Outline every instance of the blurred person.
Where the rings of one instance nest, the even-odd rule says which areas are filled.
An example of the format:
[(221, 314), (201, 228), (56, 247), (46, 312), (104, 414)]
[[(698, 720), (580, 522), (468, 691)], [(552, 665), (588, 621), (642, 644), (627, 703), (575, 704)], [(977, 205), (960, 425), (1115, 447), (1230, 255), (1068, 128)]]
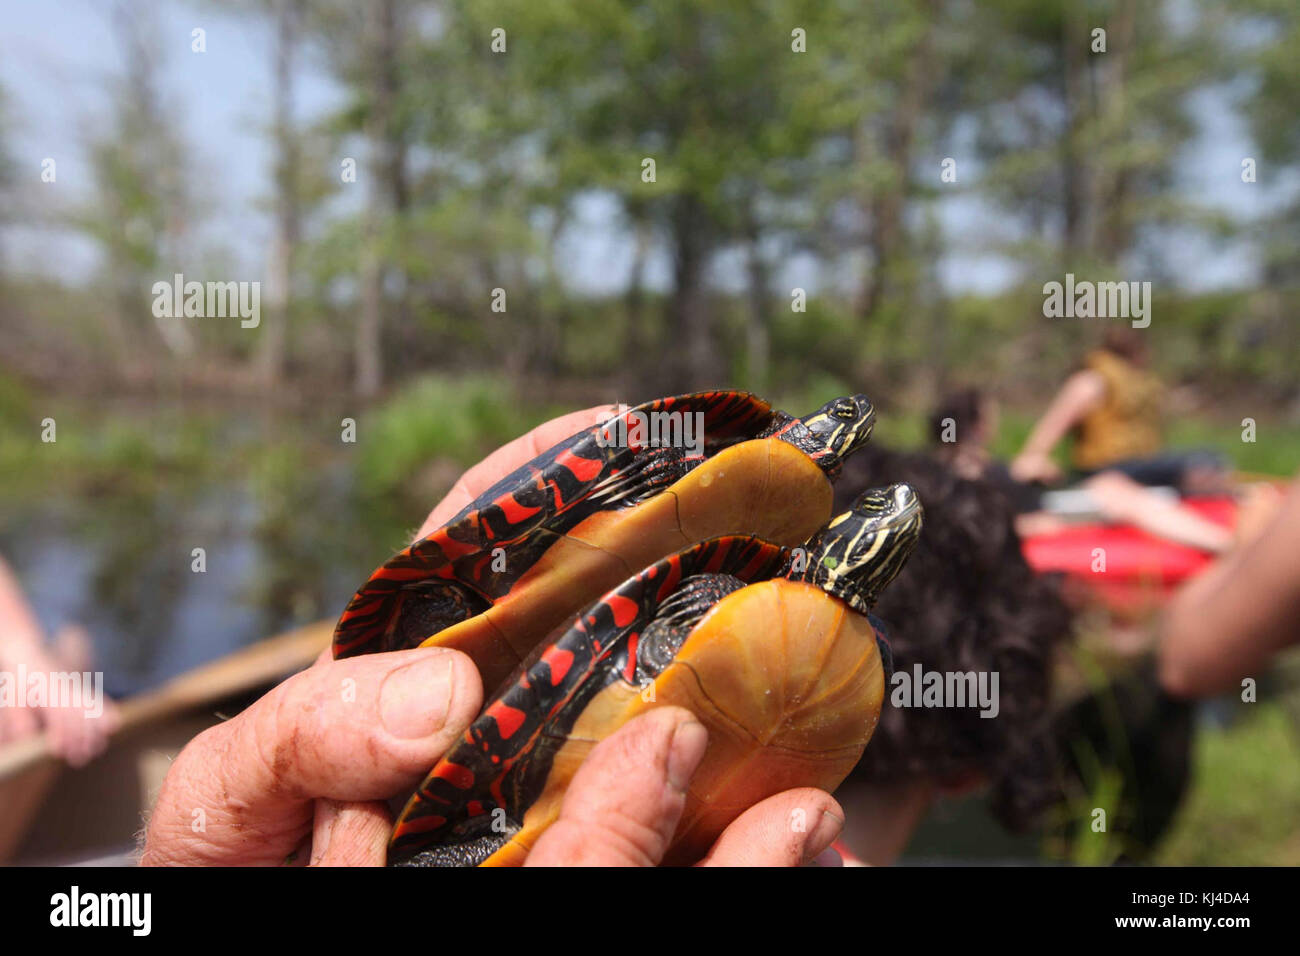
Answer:
[(1284, 497), (1269, 485), (1256, 486), (1243, 506), (1238, 525), (1239, 546), (1185, 585), (1166, 607), (1160, 627), (1159, 674), (1162, 685), (1172, 694), (1191, 699), (1239, 690), (1245, 677), (1258, 677), (1278, 653), (1300, 641), (1300, 516), (1300, 480), (1294, 480)]
[[(987, 447), (997, 431), (997, 407), (994, 401), (972, 387), (951, 392), (943, 397), (931, 416), (931, 439), (937, 456), (964, 477), (989, 480), (1007, 496), (1017, 511), (1017, 528), (1022, 535), (1047, 534), (1065, 527), (1058, 516), (1043, 511), (1043, 488), (1038, 481), (1016, 477), (1016, 462), (1009, 467), (994, 459)], [(1088, 475), (1080, 483), (1100, 517), (1111, 523), (1129, 523), (1153, 535), (1211, 553), (1221, 553), (1232, 544), (1232, 532), (1166, 496), (1150, 490), (1119, 467)], [(1160, 477), (1173, 477), (1172, 471)], [(1068, 382), (1063, 391), (1073, 388)], [(1172, 464), (1158, 466), (1173, 469)]]
[[(449, 648), (420, 648), (333, 661), (327, 650), (316, 665), (288, 679), (236, 716), (198, 735), (175, 759), (165, 779), (144, 836), (141, 865), (383, 865), (393, 821), (387, 798), (412, 791), (479, 714), (484, 689), (470, 657)], [(595, 747), (567, 790), (558, 821), (542, 836), (526, 860), (528, 865), (656, 865), (666, 853), (684, 805), (689, 782), (704, 753), (708, 731), (687, 710), (663, 706), (635, 719)], [(810, 787), (778, 793), (745, 810), (730, 824), (699, 864), (773, 866), (840, 863), (832, 845), (844, 826), (844, 812), (829, 794)], [(505, 446), (465, 473), (425, 521), (417, 538), (442, 525), (493, 483), (571, 433), (607, 418), (615, 409), (604, 407), (561, 416)], [(194, 807), (205, 807), (205, 829), (199, 834), (192, 828)], [(355, 699), (345, 702), (338, 687), (354, 680)], [(788, 825), (796, 812), (809, 822), (803, 829)]]
[(109, 736), (118, 725), (117, 712), (112, 702), (104, 697), (102, 709), (93, 714), (84, 706), (78, 707), (47, 694), (43, 706), (28, 706), (28, 686), (18, 686), (20, 673), (49, 683), (51, 675), (63, 673), (88, 673), (92, 665), (91, 647), (84, 630), (76, 626), (65, 626), (58, 632), (51, 648), (46, 647), (42, 629), (10, 566), (0, 556), (0, 673), (5, 673), (14, 684), (14, 693), (22, 698), (9, 707), (0, 702), (0, 744), (25, 738), (43, 730), (54, 753), (74, 766), (83, 765), (104, 750)]
[(1226, 490), (1226, 476), (1223, 464), (1212, 452), (1162, 452), (1161, 424), (1164, 389), (1158, 378), (1148, 370), (1146, 338), (1129, 326), (1108, 328), (1099, 347), (1086, 355), (1083, 367), (1066, 380), (1010, 465), (1011, 475), (1019, 482), (1059, 483), (1064, 476), (1050, 455), (1064, 438), (1071, 435), (1070, 463), (1077, 474), (1084, 477), (1105, 471), (1121, 474), (1141, 485), (1172, 486), (1184, 494), (1207, 493)]
[(1050, 705), (1055, 652), (1070, 636), (1072, 619), (1053, 582), (1034, 573), (1025, 562), (1013, 521), (1013, 509), (999, 490), (978, 475), (969, 478), (928, 455), (896, 453), (870, 445), (847, 460), (836, 493), (838, 510), (863, 488), (897, 480), (913, 484), (926, 510), (926, 525), (916, 550), (874, 609), (886, 625), (896, 675), (915, 673), (997, 673), (997, 716), (986, 717), (976, 708), (894, 706), (894, 681), (888, 686), (881, 720), (863, 758), (836, 795), (847, 811), (844, 845), (854, 855), (871, 864), (890, 864), (904, 851), (914, 831), (939, 798), (987, 787), (994, 816), (1010, 831), (1023, 831), (1061, 795), (1055, 779)]
[(988, 448), (998, 432), (999, 412), (996, 400), (975, 388), (968, 387), (947, 392), (940, 400), (931, 413), (929, 422), (931, 447), (935, 456), (961, 477), (989, 482), (1005, 494), (1012, 504), (1017, 515), (1035, 512), (1042, 508), (1042, 489), (1037, 484), (1017, 481), (1005, 464), (994, 457)]

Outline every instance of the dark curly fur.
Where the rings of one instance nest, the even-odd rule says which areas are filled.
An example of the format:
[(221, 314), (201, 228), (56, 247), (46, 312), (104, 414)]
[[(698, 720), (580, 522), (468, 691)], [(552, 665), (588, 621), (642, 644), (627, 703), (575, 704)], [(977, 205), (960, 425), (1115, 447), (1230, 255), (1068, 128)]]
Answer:
[(996, 718), (980, 718), (978, 708), (952, 709), (895, 708), (887, 700), (878, 729), (853, 775), (860, 779), (895, 782), (907, 776), (953, 782), (977, 774), (992, 784), (992, 811), (1008, 829), (1024, 830), (1039, 811), (1059, 797), (1054, 778), (1048, 707), (1054, 649), (1070, 635), (1071, 617), (1053, 582), (1034, 574), (1023, 559), (1008, 500), (987, 482), (962, 479), (930, 456), (894, 452), (871, 445), (847, 461), (836, 491), (836, 511), (843, 510), (863, 488), (904, 480), (915, 486), (925, 509), (925, 524), (918, 547), (897, 579), (885, 590), (875, 611), (888, 625), (896, 670), (909, 671), (918, 661), (926, 671), (998, 671), (1000, 712)]

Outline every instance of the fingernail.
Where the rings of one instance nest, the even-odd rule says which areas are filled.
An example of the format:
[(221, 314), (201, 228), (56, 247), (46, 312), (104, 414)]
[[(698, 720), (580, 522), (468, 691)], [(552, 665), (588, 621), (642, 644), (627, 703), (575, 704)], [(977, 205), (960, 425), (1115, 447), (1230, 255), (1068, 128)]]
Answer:
[(810, 862), (816, 862), (838, 837), (843, 828), (844, 821), (829, 811), (823, 811), (821, 818), (813, 829), (809, 832), (804, 845), (804, 860)]
[(706, 749), (708, 738), (707, 729), (700, 723), (693, 720), (687, 720), (676, 727), (670, 746), (670, 752), (667, 764), (667, 772), (670, 785), (680, 791), (685, 791)]
[(405, 739), (416, 739), (426, 737), (442, 729), (449, 716), (454, 683), (454, 654), (439, 653), (402, 667), (388, 674), (381, 690), (380, 711), (383, 724), (387, 731), (395, 737)]

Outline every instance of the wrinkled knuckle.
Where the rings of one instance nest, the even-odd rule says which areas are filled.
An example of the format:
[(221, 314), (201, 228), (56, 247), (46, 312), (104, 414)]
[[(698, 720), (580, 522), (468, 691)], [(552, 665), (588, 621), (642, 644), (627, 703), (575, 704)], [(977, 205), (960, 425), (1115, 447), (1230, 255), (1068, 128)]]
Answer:
[(285, 691), (289, 685), (285, 684), (275, 688), (248, 710), (223, 725), (224, 735), (214, 740), (214, 768), (223, 782), (223, 789), (233, 791), (235, 781), (243, 781), (252, 784), (251, 790), (271, 796), (286, 795), (291, 777), (290, 771), (296, 759), (299, 734), (296, 728), (293, 697)]
[(661, 859), (667, 848), (667, 836), (657, 827), (629, 814), (621, 808), (613, 807), (592, 820), (588, 829), (588, 839), (598, 843), (631, 865), (640, 866), (654, 866)]
[(189, 861), (189, 854), (182, 852), (182, 848), (188, 848), (191, 841), (188, 829), (177, 823), (163, 823), (153, 820), (146, 833), (144, 845), (139, 861), (139, 866), (166, 866), (181, 865)]

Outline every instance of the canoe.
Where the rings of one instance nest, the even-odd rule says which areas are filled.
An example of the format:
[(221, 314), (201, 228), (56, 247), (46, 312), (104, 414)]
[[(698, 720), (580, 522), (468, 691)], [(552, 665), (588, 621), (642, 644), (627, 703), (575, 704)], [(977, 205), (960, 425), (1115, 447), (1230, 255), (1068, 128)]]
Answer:
[[(331, 644), (333, 620), (319, 622), (267, 639), (185, 673), (155, 689), (117, 703), (122, 721), (105, 753), (83, 769), (64, 768), (54, 757), (43, 734), (0, 747), (0, 864), (11, 861), (31, 835), (33, 823), (43, 816), (59, 822), (61, 833), (47, 834), (36, 855), (76, 856), (76, 852), (118, 848), (129, 843), (152, 796), (143, 781), (156, 781), (173, 755), (194, 735), (222, 718), (214, 710), (275, 683), (310, 664)], [(76, 800), (73, 811), (62, 814), (55, 807), (63, 794)], [(121, 806), (131, 800), (114, 800), (111, 790), (134, 794), (135, 806)], [(72, 846), (67, 838), (74, 832), (85, 846)]]
[[(1025, 537), (1021, 546), (1028, 565), (1041, 573), (1062, 573), (1070, 583), (1110, 610), (1123, 616), (1138, 616), (1161, 605), (1176, 588), (1211, 564), (1213, 555), (1154, 536), (1134, 526), (1090, 521), (1071, 525), (1054, 533)], [(1226, 496), (1185, 498), (1182, 503), (1215, 523), (1231, 528), (1236, 522), (1237, 501)]]

